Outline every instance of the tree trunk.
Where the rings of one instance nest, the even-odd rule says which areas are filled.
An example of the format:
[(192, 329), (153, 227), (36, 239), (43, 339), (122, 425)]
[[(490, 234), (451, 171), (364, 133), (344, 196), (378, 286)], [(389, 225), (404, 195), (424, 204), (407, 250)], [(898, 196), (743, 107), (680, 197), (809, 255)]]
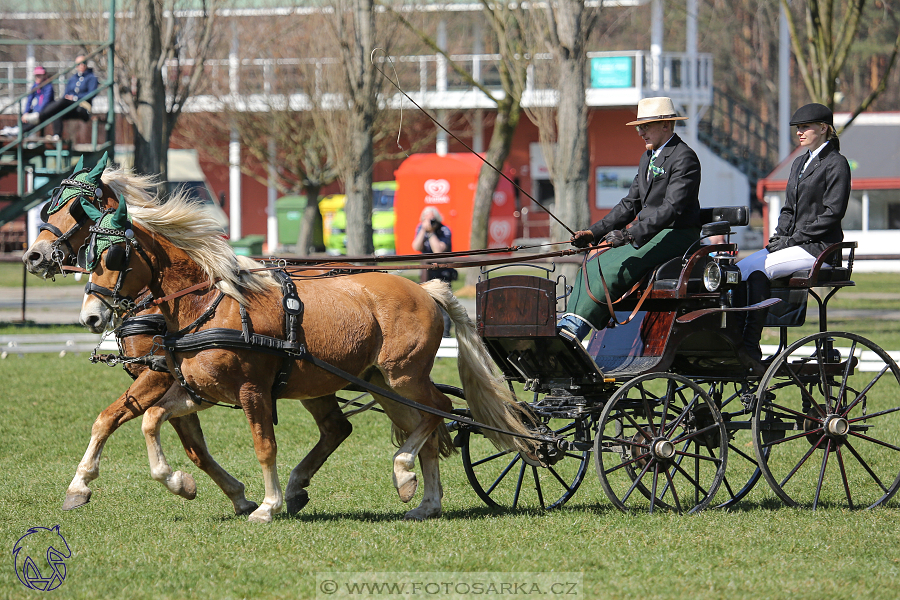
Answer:
[(323, 224), (318, 204), (320, 186), (307, 186), (303, 189), (307, 199), (307, 205), (304, 211), (298, 234), (296, 248), (296, 252), (303, 257), (310, 253), (311, 249), (316, 251), (320, 248), (315, 248), (316, 230), (322, 232)]
[[(560, 220), (574, 230), (584, 229), (590, 225), (590, 214), (588, 194), (589, 158), (587, 110), (585, 96), (586, 55), (584, 49), (581, 30), (583, 3), (571, 0), (567, 2), (568, 10), (559, 10), (558, 31), (561, 50), (558, 54), (559, 76), (558, 133), (556, 150), (553, 159), (555, 202), (555, 213)], [(567, 240), (572, 235), (556, 222), (551, 223), (551, 241)], [(563, 273), (574, 276), (574, 269), (563, 268)]]
[[(480, 171), (473, 205), (472, 224), (469, 243), (471, 249), (483, 249), (488, 247), (488, 223), (493, 197), (500, 175), (491, 165), (501, 170), (510, 152), (513, 136), (520, 120), (521, 111), (517, 101), (508, 107), (509, 102), (505, 100), (498, 105), (498, 111), (493, 132), (485, 158), (488, 164), (483, 164)], [(466, 285), (475, 285), (480, 271), (476, 268), (466, 269)]]
[(166, 181), (168, 137), (169, 127), (167, 121), (165, 94), (165, 87), (158, 61), (162, 53), (162, 48), (160, 38), (161, 16), (157, 9), (157, 3), (152, 0), (137, 0), (134, 4), (134, 19), (139, 31), (146, 32), (146, 35), (136, 36), (130, 43), (134, 45), (134, 86), (133, 91), (135, 110), (133, 116), (134, 144), (134, 168), (138, 173), (149, 174), (159, 174), (162, 181)]

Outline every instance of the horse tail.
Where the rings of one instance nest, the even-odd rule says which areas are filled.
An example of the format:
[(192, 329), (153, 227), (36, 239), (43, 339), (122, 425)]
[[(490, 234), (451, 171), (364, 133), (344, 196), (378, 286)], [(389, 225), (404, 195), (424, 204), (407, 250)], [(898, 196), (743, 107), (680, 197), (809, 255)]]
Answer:
[[(534, 420), (527, 411), (519, 405), (504, 378), (497, 370), (487, 348), (476, 332), (475, 326), (465, 309), (453, 294), (448, 284), (439, 280), (432, 280), (420, 285), (450, 317), (456, 327), (456, 334), (459, 352), (458, 369), (467, 404), (471, 410), (473, 419), (481, 423), (523, 436), (531, 436), (535, 432), (526, 425)], [(499, 448), (530, 452), (535, 448), (533, 442), (525, 438), (484, 430), (483, 434)]]

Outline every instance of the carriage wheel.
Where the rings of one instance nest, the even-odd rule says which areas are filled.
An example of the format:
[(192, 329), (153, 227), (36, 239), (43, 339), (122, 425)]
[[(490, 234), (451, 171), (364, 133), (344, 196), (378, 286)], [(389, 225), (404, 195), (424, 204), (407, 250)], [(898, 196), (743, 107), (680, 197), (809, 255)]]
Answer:
[(823, 332), (798, 340), (777, 357), (761, 380), (753, 423), (754, 444), (763, 475), (775, 493), (787, 504), (793, 506), (843, 506), (852, 508), (873, 507), (889, 501), (900, 485), (900, 369), (887, 353), (874, 343), (858, 335), (842, 332)]
[(727, 509), (733, 507), (751, 491), (761, 478), (761, 472), (753, 446), (753, 438), (751, 430), (752, 412), (756, 397), (755, 388), (745, 381), (736, 383), (729, 389), (730, 384), (719, 382), (711, 384), (709, 394), (718, 406), (728, 432), (728, 467), (716, 498), (717, 502), (713, 507)]
[(528, 454), (507, 450), (499, 450), (487, 439), (476, 431), (465, 429), (460, 431), (457, 444), (461, 449), (463, 465), (468, 481), (476, 493), (489, 507), (550, 509), (560, 507), (575, 494), (584, 477), (590, 462), (590, 443), (594, 419), (587, 415), (574, 419), (539, 417), (547, 432), (551, 431), (580, 448), (557, 453), (550, 460), (543, 463)]
[(683, 513), (697, 512), (710, 504), (724, 477), (728, 447), (725, 426), (717, 407), (699, 385), (681, 376), (668, 373), (651, 373), (634, 378), (617, 390), (604, 407), (595, 439), (594, 456), (597, 473), (602, 487), (615, 506), (624, 511), (665, 509)]

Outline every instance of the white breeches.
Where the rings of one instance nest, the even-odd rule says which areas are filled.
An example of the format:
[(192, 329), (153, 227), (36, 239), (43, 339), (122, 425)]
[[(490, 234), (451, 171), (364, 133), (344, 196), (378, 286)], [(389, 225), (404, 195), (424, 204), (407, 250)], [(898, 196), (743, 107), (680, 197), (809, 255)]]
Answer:
[(815, 258), (801, 247), (793, 246), (771, 253), (764, 248), (739, 261), (736, 265), (740, 268), (742, 280), (746, 280), (753, 271), (764, 271), (769, 279), (772, 279), (789, 275), (796, 271), (811, 268), (815, 262)]

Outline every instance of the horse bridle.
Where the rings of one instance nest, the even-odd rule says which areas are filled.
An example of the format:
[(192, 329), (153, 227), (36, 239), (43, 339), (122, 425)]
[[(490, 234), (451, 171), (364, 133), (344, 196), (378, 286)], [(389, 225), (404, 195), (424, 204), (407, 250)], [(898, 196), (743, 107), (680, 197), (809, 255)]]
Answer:
[(92, 295), (112, 311), (123, 316), (128, 313), (135, 313), (144, 308), (154, 299), (151, 291), (139, 304), (131, 295), (123, 296), (119, 293), (124, 284), (127, 273), (131, 270), (130, 263), (133, 249), (141, 255), (152, 275), (154, 270), (153, 263), (134, 236), (133, 230), (129, 229), (123, 231), (94, 225), (89, 228), (91, 236), (83, 247), (79, 249), (76, 261), (80, 268), (91, 271), (100, 257), (96, 256), (98, 234), (118, 240), (109, 244), (104, 262), (105, 269), (112, 271), (117, 271), (118, 275), (113, 289), (98, 285), (89, 280), (84, 287), (85, 295)]
[[(57, 238), (50, 244), (50, 260), (58, 265), (60, 272), (64, 272), (62, 268), (67, 262), (69, 266), (76, 264), (77, 251), (70, 244), (69, 239), (85, 224), (93, 221), (87, 214), (82, 204), (82, 200), (92, 203), (102, 196), (102, 188), (72, 179), (64, 179), (56, 190), (49, 202), (45, 204), (41, 211), (40, 216), (42, 223), (39, 227), (39, 231), (48, 231)], [(69, 213), (75, 221), (74, 225), (64, 232), (48, 222), (51, 213), (60, 210), (59, 200), (64, 190), (71, 187), (75, 187), (85, 192), (66, 201), (69, 206)], [(66, 256), (60, 247), (64, 243), (69, 252)]]

